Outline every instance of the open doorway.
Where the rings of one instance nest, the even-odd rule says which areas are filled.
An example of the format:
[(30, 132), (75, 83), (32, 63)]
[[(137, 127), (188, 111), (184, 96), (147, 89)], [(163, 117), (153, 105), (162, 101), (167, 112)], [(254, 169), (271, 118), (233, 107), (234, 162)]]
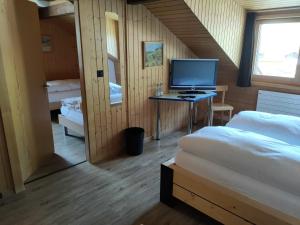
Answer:
[(86, 161), (86, 150), (85, 141), (84, 122), (82, 110), (82, 104), (80, 74), (78, 59), (78, 54), (76, 40), (76, 30), (74, 13), (69, 13), (65, 15), (59, 15), (43, 17), (42, 10), (40, 12), (40, 25), (43, 61), (46, 80), (45, 88), (47, 89), (49, 106), (49, 111), (51, 118), (54, 147), (54, 156), (25, 181), (29, 182), (62, 170), (79, 164)]

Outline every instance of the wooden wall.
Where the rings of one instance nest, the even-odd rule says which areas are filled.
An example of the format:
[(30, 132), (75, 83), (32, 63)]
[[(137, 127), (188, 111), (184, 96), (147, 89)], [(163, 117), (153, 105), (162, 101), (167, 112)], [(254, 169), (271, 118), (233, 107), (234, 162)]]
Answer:
[[(127, 5), (125, 18), (125, 2), (121, 0), (96, 0), (87, 0), (83, 1), (79, 1), (79, 6), (81, 29), (83, 55), (86, 89), (88, 122), (90, 149), (91, 160), (95, 162), (101, 160), (113, 157), (121, 152), (124, 148), (123, 130), (129, 126), (140, 126), (146, 129), (146, 137), (150, 137), (153, 131), (154, 115), (154, 104), (147, 98), (155, 93), (155, 88), (157, 83), (163, 82), (165, 91), (167, 90), (168, 78), (168, 60), (175, 57), (182, 58), (193, 57), (194, 55), (188, 48), (142, 5), (135, 6)], [(116, 106), (111, 106), (109, 100), (109, 96), (107, 62), (107, 50), (105, 22), (105, 11), (117, 12), (119, 19), (121, 77), (123, 89), (123, 103)], [(169, 132), (182, 127), (183, 124), (186, 125), (187, 106), (182, 104), (168, 103), (164, 103), (162, 107), (163, 133)], [(164, 65), (160, 67), (142, 69), (142, 41), (164, 41)], [(96, 78), (96, 71), (104, 69), (104, 78)], [(123, 30), (126, 24), (127, 30)], [(127, 54), (124, 48), (127, 47)]]
[(75, 22), (74, 15), (65, 15), (67, 16), (52, 17), (45, 19), (40, 20), (41, 35), (50, 36), (51, 40), (52, 48), (52, 52), (43, 52), (43, 59), (46, 77), (47, 80), (75, 79), (79, 79), (79, 69), (76, 42)]
[(192, 10), (204, 26), (236, 66), (239, 67), (243, 37), (244, 25), (245, 23), (246, 13), (245, 9), (234, 0), (216, 0), (212, 1), (208, 0), (184, 0), (186, 3)]
[(282, 8), (295, 7), (299, 7), (300, 5), (300, 4), (299, 0), (263, 0), (265, 1), (257, 0), (235, 0), (237, 3), (241, 5), (245, 8), (251, 10), (256, 10), (271, 9)]
[(5, 194), (9, 192), (12, 192), (13, 188), (12, 181), (12, 177), (7, 148), (5, 136), (4, 131), (2, 118), (1, 113), (1, 109), (0, 111), (0, 193)]
[[(126, 70), (125, 35), (125, 8), (124, 1), (120, 0), (85, 0), (79, 2), (79, 7), (81, 30), (82, 48), (83, 54), (84, 72), (86, 88), (87, 109), (90, 150), (90, 158), (92, 162), (111, 158), (119, 154), (124, 148), (123, 130), (128, 126), (127, 113), (127, 100), (126, 89), (127, 87), (125, 74)], [(122, 104), (114, 105), (110, 105), (109, 82), (107, 59), (106, 26), (105, 11), (110, 12), (114, 12), (119, 15), (120, 63), (121, 81), (123, 89), (123, 100)], [(104, 70), (104, 77), (96, 78), (97, 70)]]
[[(1, 42), (0, 54), (1, 90), (0, 101), (4, 128), (6, 136), (6, 141), (10, 157), (14, 182), (17, 191), (22, 188), (23, 181), (27, 179), (41, 164), (43, 160), (52, 155), (54, 149), (51, 132), (51, 123), (46, 92), (44, 86), (45, 80), (42, 62), (42, 55), (40, 49), (40, 32), (38, 20), (38, 10), (35, 4), (24, 0), (12, 0), (14, 1), (0, 0), (1, 11), (0, 18), (0, 44)], [(30, 33), (28, 29), (30, 26)]]
[(113, 58), (118, 59), (119, 57), (119, 40), (118, 23), (118, 18), (111, 18), (113, 17), (109, 15), (111, 14), (106, 14), (106, 26), (107, 44), (107, 51)]
[[(147, 8), (169, 28), (183, 42), (200, 58), (216, 58), (220, 59), (218, 70), (218, 84), (229, 84), (235, 88), (235, 82), (238, 72), (238, 67), (233, 62), (225, 51), (215, 39), (200, 19), (202, 15), (202, 20), (210, 26), (217, 27), (221, 26), (218, 22), (218, 17), (211, 15), (216, 15), (214, 11), (210, 12), (215, 8), (211, 9), (212, 1), (206, 3), (207, 8), (199, 8), (199, 16), (191, 8), (184, 0), (161, 0), (158, 2), (152, 2), (145, 4)], [(235, 49), (236, 47), (234, 41), (236, 37), (233, 33), (227, 32), (231, 34), (222, 39), (231, 44)], [(227, 100), (235, 106), (240, 100), (236, 101), (236, 96), (229, 94)], [(224, 23), (222, 29), (225, 32), (221, 32), (220, 35), (227, 34), (224, 30), (226, 30), (228, 24)], [(196, 8), (201, 1), (194, 1), (190, 4)], [(202, 104), (203, 113), (205, 110), (205, 104)], [(202, 112), (201, 116), (205, 116)], [(225, 1), (229, 4), (229, 2)]]
[[(165, 93), (168, 89), (169, 69), (169, 60), (173, 58), (191, 58), (195, 56), (191, 50), (189, 49), (164, 25), (143, 5), (127, 5), (127, 40), (128, 74), (128, 100), (129, 126), (136, 126), (143, 127), (146, 132), (146, 136), (149, 137), (153, 134), (155, 127), (153, 127), (156, 113), (155, 110), (155, 104), (147, 99), (149, 97), (155, 94), (156, 85), (159, 83), (163, 83)], [(178, 104), (178, 103), (163, 102), (162, 105), (161, 115), (162, 119), (162, 133), (165, 134), (181, 128), (187, 124), (187, 105), (183, 103)], [(162, 41), (164, 44), (164, 51), (163, 66), (143, 69), (142, 54), (142, 41)]]
[[(226, 102), (234, 106), (236, 113), (243, 110), (255, 110), (256, 106), (258, 90), (267, 90), (291, 93), (296, 93), (300, 94), (300, 90), (296, 88), (291, 89), (291, 88), (280, 85), (271, 87), (263, 84), (257, 85), (247, 88), (242, 88), (237, 86), (238, 69), (240, 60), (241, 49), (243, 37), (245, 18), (245, 9), (238, 2), (243, 2), (250, 7), (251, 4), (246, 1), (220, 0), (211, 1), (205, 0), (184, 0), (189, 6), (219, 45), (235, 65), (229, 63), (225, 60), (221, 60), (219, 69), (218, 80), (218, 84), (225, 84), (229, 85), (229, 90), (226, 98)], [(196, 55), (199, 57), (207, 57), (206, 51)], [(267, 4), (271, 4), (271, 0)], [(263, 6), (264, 3), (259, 6)]]

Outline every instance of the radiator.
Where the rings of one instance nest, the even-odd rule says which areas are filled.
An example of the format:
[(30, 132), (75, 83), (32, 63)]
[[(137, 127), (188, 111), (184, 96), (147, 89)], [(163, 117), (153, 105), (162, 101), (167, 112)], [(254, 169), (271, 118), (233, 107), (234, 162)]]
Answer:
[(281, 114), (299, 116), (300, 118), (300, 95), (290, 94), (284, 93), (259, 90), (256, 110), (258, 111), (272, 113), (277, 114)]

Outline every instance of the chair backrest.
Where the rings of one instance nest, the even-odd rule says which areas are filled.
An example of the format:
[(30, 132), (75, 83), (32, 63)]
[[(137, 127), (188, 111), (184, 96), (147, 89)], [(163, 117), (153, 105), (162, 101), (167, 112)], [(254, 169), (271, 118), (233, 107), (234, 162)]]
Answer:
[(222, 102), (224, 105), (225, 99), (225, 95), (227, 90), (228, 92), (228, 85), (219, 85), (221, 86), (216, 86), (216, 92), (222, 92)]

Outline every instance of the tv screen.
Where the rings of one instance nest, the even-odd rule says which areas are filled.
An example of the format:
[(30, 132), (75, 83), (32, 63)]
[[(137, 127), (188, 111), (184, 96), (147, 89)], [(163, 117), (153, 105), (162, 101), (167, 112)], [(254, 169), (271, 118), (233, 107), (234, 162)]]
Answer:
[(216, 85), (217, 68), (219, 60), (217, 59), (175, 59), (171, 61), (170, 76), (170, 89), (198, 89), (202, 90), (215, 89)]

